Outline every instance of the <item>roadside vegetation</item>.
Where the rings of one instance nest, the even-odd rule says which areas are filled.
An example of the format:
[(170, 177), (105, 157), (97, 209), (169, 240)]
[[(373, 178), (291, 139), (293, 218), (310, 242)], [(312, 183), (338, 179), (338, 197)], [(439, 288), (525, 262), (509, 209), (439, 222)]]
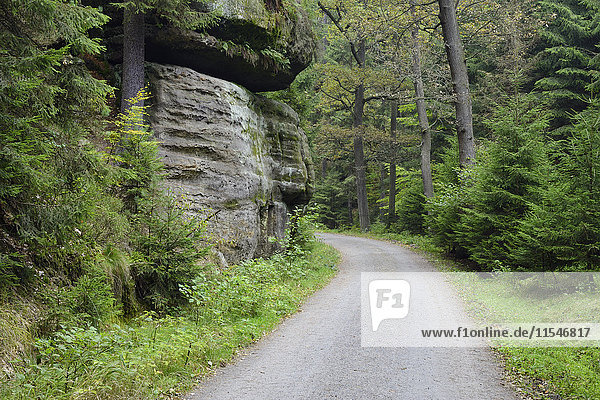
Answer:
[(36, 1), (0, 1), (0, 243), (0, 399), (145, 399), (172, 398), (192, 386), (200, 376), (232, 359), (238, 349), (262, 337), (296, 309), (307, 295), (326, 283), (334, 274), (338, 256), (332, 249), (316, 242), (311, 232), (311, 217), (299, 211), (291, 217), (294, 233), (279, 243), (279, 252), (269, 259), (259, 259), (220, 268), (210, 258), (212, 241), (205, 220), (188, 212), (186, 200), (166, 190), (165, 175), (158, 154), (158, 146), (147, 123), (145, 102), (152, 97), (146, 89), (138, 88), (119, 114), (110, 66), (103, 61), (104, 46), (89, 31), (102, 29), (108, 18), (101, 9), (82, 5), (79, 1), (46, 0)]
[[(310, 217), (296, 219), (298, 235), (286, 243), (283, 251), (268, 259), (255, 259), (223, 269), (207, 264), (189, 282), (178, 284), (183, 301), (166, 313), (146, 311), (126, 319), (116, 316), (95, 320), (66, 309), (72, 317), (79, 317), (92, 323), (64, 324), (56, 332), (32, 339), (30, 327), (19, 323), (22, 315), (3, 306), (0, 322), (0, 333), (3, 338), (3, 349), (17, 347), (12, 360), (4, 364), (5, 376), (0, 387), (0, 399), (172, 399), (184, 393), (211, 371), (230, 362), (239, 349), (256, 341), (272, 330), (287, 316), (295, 312), (306, 297), (326, 284), (335, 274), (339, 255), (334, 249), (315, 240), (310, 227)], [(23, 306), (34, 306), (24, 300)], [(113, 295), (108, 292), (104, 302)], [(92, 295), (99, 296), (96, 288)]]

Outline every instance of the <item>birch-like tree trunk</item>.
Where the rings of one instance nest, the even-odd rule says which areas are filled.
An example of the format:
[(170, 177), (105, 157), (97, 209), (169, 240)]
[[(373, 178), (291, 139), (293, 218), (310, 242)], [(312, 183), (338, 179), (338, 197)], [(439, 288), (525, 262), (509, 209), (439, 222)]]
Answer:
[(455, 94), (456, 123), (459, 152), (459, 162), (462, 168), (475, 162), (475, 153), (473, 129), (471, 99), (469, 89), (469, 82), (463, 47), (459, 31), (456, 15), (455, 0), (438, 0), (440, 11), (439, 18), (441, 23), (447, 57), (450, 68), (454, 94)]
[(422, 142), (421, 143), (421, 170), (424, 192), (424, 194), (428, 199), (434, 196), (433, 187), (430, 157), (431, 151), (431, 132), (427, 115), (421, 66), (420, 47), (418, 25), (418, 21), (416, 13), (416, 0), (410, 0), (410, 5), (413, 22), (411, 33), (412, 61), (412, 71), (416, 106)]

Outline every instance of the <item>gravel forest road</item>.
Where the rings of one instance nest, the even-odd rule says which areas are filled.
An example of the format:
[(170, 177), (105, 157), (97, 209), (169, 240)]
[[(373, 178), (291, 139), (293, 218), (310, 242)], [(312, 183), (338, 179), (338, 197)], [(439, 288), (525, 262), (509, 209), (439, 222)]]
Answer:
[[(215, 375), (204, 380), (186, 399), (191, 400), (220, 399), (266, 400), (311, 399), (406, 399), (425, 400), (429, 399), (452, 400), (513, 400), (517, 398), (513, 389), (502, 379), (502, 371), (491, 351), (487, 348), (361, 347), (360, 280), (361, 272), (436, 271), (425, 259), (401, 245), (370, 239), (334, 234), (319, 234), (321, 240), (339, 250), (343, 256), (339, 272), (329, 285), (309, 298), (298, 313), (283, 322), (278, 329), (248, 349), (232, 364), (218, 370)], [(435, 320), (436, 313), (462, 313), (462, 302), (451, 293), (441, 290), (432, 295), (426, 313)]]

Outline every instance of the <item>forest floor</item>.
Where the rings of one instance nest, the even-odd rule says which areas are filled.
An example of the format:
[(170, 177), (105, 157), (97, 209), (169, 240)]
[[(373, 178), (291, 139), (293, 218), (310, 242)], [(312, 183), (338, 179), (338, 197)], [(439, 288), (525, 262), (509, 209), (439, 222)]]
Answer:
[[(186, 399), (318, 399), (331, 398), (354, 399), (516, 399), (517, 395), (511, 384), (506, 381), (498, 358), (489, 348), (481, 347), (460, 348), (408, 347), (361, 347), (361, 272), (432, 272), (436, 270), (425, 258), (404, 246), (377, 240), (328, 233), (320, 235), (321, 239), (341, 252), (342, 258), (338, 274), (329, 285), (311, 297), (303, 306), (301, 312), (288, 319), (273, 333), (245, 351), (234, 363), (217, 371), (215, 375), (204, 380)], [(461, 301), (447, 284), (434, 273), (424, 284), (429, 288), (410, 295), (415, 299), (410, 306), (410, 314), (433, 321), (451, 318), (460, 319), (465, 317)]]

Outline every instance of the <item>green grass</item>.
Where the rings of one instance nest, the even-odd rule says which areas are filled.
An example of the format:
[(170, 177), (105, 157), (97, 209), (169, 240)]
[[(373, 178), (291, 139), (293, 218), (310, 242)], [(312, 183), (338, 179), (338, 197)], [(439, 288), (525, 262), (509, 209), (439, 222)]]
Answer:
[(268, 260), (256, 260), (223, 270), (188, 287), (190, 307), (171, 316), (161, 317), (148, 313), (120, 325), (114, 324), (97, 330), (93, 328), (66, 328), (50, 338), (36, 341), (34, 356), (21, 358), (11, 363), (12, 372), (0, 384), (0, 399), (171, 399), (191, 389), (199, 379), (217, 368), (230, 362), (239, 349), (259, 339), (271, 331), (286, 317), (294, 313), (307, 296), (327, 284), (335, 274), (339, 255), (333, 248), (320, 243), (312, 243), (309, 250), (290, 256), (276, 256)]
[[(595, 347), (525, 347), (501, 346), (494, 349), (501, 357), (511, 379), (525, 392), (531, 397), (540, 399), (549, 398), (551, 394), (559, 394), (561, 399), (600, 399), (600, 349)], [(573, 318), (583, 322), (597, 321), (600, 316), (600, 302), (597, 293), (582, 292), (568, 293), (558, 293), (542, 298), (536, 297), (535, 303), (521, 297), (520, 288), (509, 288), (505, 283), (500, 282), (486, 285), (482, 291), (468, 293), (467, 297), (483, 306), (485, 314), (506, 321), (539, 322), (573, 322)]]

